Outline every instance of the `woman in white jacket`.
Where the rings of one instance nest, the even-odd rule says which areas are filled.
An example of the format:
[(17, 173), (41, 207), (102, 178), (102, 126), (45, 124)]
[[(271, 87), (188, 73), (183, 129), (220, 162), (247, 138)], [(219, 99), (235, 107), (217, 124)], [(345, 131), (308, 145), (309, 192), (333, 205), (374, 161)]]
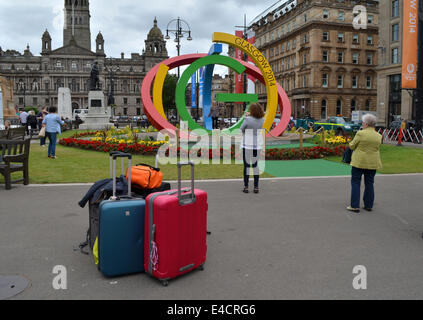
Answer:
[(254, 176), (254, 193), (259, 193), (259, 172), (258, 163), (259, 155), (263, 146), (263, 137), (262, 132), (264, 121), (264, 112), (262, 106), (257, 103), (250, 105), (250, 112), (246, 114), (246, 118), (241, 128), (243, 135), (242, 150), (243, 148), (244, 174), (244, 193), (249, 193), (249, 172), (251, 167), (253, 168)]

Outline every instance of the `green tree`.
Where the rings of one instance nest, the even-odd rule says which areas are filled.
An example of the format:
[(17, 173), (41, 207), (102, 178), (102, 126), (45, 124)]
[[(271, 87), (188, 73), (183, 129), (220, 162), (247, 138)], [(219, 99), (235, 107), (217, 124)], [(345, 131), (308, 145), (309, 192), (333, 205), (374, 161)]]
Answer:
[(164, 109), (166, 114), (169, 115), (169, 110), (174, 109), (176, 108), (175, 99), (175, 93), (178, 80), (177, 76), (174, 74), (167, 74), (164, 82), (163, 93), (163, 103)]

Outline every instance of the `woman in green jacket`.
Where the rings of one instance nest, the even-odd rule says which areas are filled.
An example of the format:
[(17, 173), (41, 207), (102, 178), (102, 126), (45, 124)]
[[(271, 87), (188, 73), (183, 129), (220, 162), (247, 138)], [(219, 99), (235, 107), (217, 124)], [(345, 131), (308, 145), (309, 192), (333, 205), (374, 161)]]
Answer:
[(373, 114), (366, 114), (363, 118), (363, 130), (358, 132), (353, 140), (350, 144), (350, 148), (354, 151), (352, 157), (351, 165), (352, 167), (352, 174), (351, 183), (352, 187), (351, 196), (351, 204), (347, 208), (347, 210), (358, 213), (360, 210), (360, 194), (361, 178), (364, 174), (365, 188), (363, 199), (364, 201), (364, 209), (368, 211), (372, 211), (374, 202), (374, 179), (376, 174), (376, 170), (380, 169), (382, 166), (379, 149), (382, 142), (382, 136), (376, 132), (375, 127), (377, 119)]

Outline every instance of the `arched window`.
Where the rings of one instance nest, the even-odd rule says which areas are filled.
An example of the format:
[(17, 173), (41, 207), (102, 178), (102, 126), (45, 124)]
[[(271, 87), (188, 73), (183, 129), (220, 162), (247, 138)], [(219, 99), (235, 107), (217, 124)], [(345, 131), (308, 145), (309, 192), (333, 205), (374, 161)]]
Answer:
[(326, 119), (327, 117), (327, 100), (323, 99), (325, 100), (322, 100), (321, 107), (321, 119)]

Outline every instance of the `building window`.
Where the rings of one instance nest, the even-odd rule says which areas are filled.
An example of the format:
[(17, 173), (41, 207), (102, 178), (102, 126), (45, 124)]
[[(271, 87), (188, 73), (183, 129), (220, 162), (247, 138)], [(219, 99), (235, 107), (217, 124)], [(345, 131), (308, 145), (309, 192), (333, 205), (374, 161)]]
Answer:
[(366, 100), (365, 106), (365, 110), (368, 111), (370, 111), (371, 103), (371, 101), (370, 100)]
[(39, 98), (35, 97), (33, 99), (33, 106), (37, 106), (38, 104), (38, 99)]
[(373, 54), (369, 53), (367, 56), (367, 64), (369, 65), (373, 65)]
[(392, 17), (394, 18), (399, 17), (399, 0), (396, 0), (392, 1)]
[(137, 105), (140, 105), (141, 103), (141, 98), (137, 98), (136, 101)]
[(398, 64), (399, 62), (399, 48), (394, 48), (393, 50), (392, 48), (391, 60), (392, 64)]
[(323, 41), (329, 41), (329, 32), (325, 31), (324, 33), (323, 31)]
[(342, 102), (339, 98), (337, 101), (336, 110), (336, 115), (339, 116), (337, 115), (342, 115)]
[(344, 41), (344, 33), (338, 33), (338, 42), (339, 42), (343, 43)]
[(137, 116), (140, 116), (141, 114), (141, 108), (137, 108), (136, 111)]
[(19, 100), (19, 105), (23, 105), (24, 103), (24, 99), (20, 97)]
[(372, 89), (372, 78), (371, 76), (367, 76), (366, 79), (366, 88), (368, 89)]
[(71, 66), (72, 69), (75, 70), (77, 69), (77, 65), (75, 61), (72, 61)]
[(368, 36), (367, 43), (369, 45), (373, 45), (373, 36)]
[(56, 63), (56, 67), (59, 68), (63, 67), (62, 66), (62, 64), (60, 60), (59, 59)]
[(345, 13), (341, 11), (339, 11), (338, 16), (338, 20), (341, 21), (345, 21)]
[(323, 53), (323, 62), (329, 62), (329, 54), (327, 50), (324, 50)]
[(343, 77), (342, 75), (338, 75), (338, 88), (343, 88)]
[(354, 75), (353, 77), (352, 75), (352, 88), (354, 88), (354, 89), (358, 87), (358, 76)]
[(374, 19), (373, 15), (368, 15), (368, 24), (373, 24), (373, 17)]
[(124, 98), (123, 101), (123, 102), (126, 106), (128, 103), (128, 98)]
[(285, 51), (285, 46), (283, 43), (281, 46), (281, 53), (284, 53)]
[(304, 21), (306, 24), (307, 20), (307, 14), (304, 14)]
[(327, 117), (327, 100), (322, 100), (321, 107), (321, 119), (326, 119)]
[(329, 10), (325, 9), (323, 11), (323, 19), (328, 19), (329, 17)]
[(355, 111), (356, 109), (356, 100), (354, 99), (352, 100), (351, 101), (351, 112)]
[(123, 108), (123, 111), (124, 115), (128, 115), (128, 108)]
[(322, 77), (322, 86), (325, 88), (329, 87), (328, 86), (328, 74), (323, 74)]
[(393, 43), (395, 41), (399, 41), (399, 24), (395, 24), (393, 25), (392, 26), (392, 39)]
[(342, 52), (338, 52), (338, 63), (343, 63), (344, 61), (344, 53)]
[(286, 46), (286, 50), (289, 51), (290, 49), (290, 42), (288, 42)]
[(49, 98), (46, 98), (45, 100), (45, 104), (47, 104), (47, 106), (50, 102)]
[(354, 34), (353, 37), (353, 44), (359, 44), (359, 35), (358, 34)]
[(292, 48), (295, 49), (296, 47), (296, 39), (293, 40)]
[(359, 54), (357, 53), (353, 53), (352, 56), (352, 63), (354, 64), (358, 64), (359, 60)]

